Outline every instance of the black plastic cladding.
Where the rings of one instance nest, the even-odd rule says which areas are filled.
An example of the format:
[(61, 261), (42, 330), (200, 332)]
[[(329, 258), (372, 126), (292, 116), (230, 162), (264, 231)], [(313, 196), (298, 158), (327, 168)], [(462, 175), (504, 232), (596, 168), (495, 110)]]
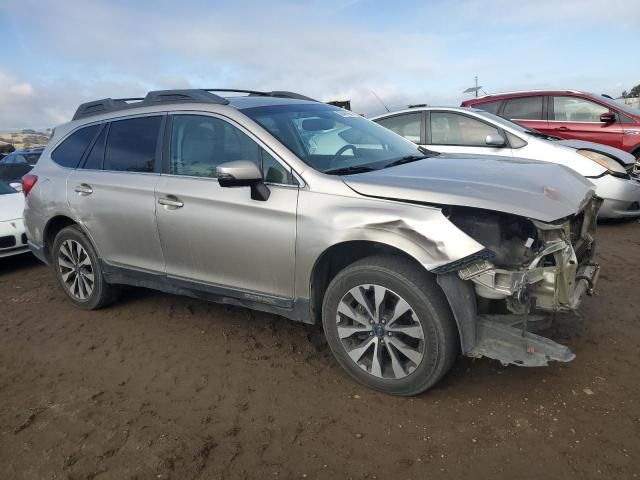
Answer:
[(179, 89), (177, 90), (164, 90), (148, 92), (145, 97), (116, 99), (108, 98), (89, 102), (81, 104), (76, 111), (72, 120), (118, 111), (161, 104), (180, 103), (209, 103), (223, 105), (229, 104), (229, 100), (211, 92), (223, 92), (246, 93), (252, 96), (266, 96), (314, 101), (314, 99), (293, 92), (281, 91), (264, 92), (249, 90), (227, 89)]

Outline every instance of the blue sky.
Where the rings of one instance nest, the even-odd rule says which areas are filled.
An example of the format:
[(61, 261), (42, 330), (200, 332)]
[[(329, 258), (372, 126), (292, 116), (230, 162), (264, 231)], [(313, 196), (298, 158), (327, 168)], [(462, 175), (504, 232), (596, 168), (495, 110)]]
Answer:
[(350, 98), (356, 111), (367, 114), (377, 113), (383, 108), (370, 92), (374, 91), (392, 108), (405, 107), (408, 103), (459, 104), (466, 96), (461, 91), (472, 85), (475, 74), (486, 92), (534, 88), (572, 88), (616, 95), (640, 82), (640, 0), (531, 1), (495, 0), (423, 1), (344, 0), (270, 1), (145, 1), (3, 0), (0, 6), (1, 53), (0, 58), (0, 129), (52, 126), (68, 120), (79, 103), (96, 98), (144, 95), (148, 89), (199, 87), (214, 87), (294, 90), (323, 100)]

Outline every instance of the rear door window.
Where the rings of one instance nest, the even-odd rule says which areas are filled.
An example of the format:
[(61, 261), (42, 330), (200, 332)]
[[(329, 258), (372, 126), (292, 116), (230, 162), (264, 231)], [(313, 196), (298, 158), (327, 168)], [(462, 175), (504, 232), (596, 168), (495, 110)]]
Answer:
[(52, 152), (51, 157), (54, 162), (64, 167), (72, 168), (76, 168), (82, 157), (85, 151), (99, 130), (99, 125), (92, 125), (79, 129), (73, 133), (67, 138)]
[(489, 112), (489, 113), (498, 114), (498, 112), (503, 101), (499, 100), (497, 101), (493, 101), (481, 103), (476, 104), (472, 105), (472, 108), (476, 108)]
[(510, 119), (523, 120), (543, 120), (543, 96), (532, 96), (530, 97), (515, 98), (507, 100), (504, 109), (503, 116)]
[(487, 147), (486, 140), (487, 135), (492, 134), (499, 134), (498, 129), (483, 122), (462, 114), (447, 112), (431, 112), (430, 119), (431, 145), (444, 145), (474, 147)]
[(422, 112), (413, 112), (376, 120), (376, 122), (406, 139), (418, 144), (421, 143), (422, 119)]
[(116, 121), (112, 121), (110, 125), (105, 149), (104, 170), (131, 172), (154, 172), (159, 131), (162, 121), (162, 116), (149, 116)]

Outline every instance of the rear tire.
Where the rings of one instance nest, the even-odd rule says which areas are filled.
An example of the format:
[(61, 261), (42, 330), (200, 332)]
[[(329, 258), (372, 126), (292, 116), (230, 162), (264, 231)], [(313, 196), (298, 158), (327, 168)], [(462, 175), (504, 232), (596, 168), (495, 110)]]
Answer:
[(72, 225), (61, 230), (55, 238), (52, 251), (52, 264), (54, 268), (57, 280), (67, 296), (77, 307), (87, 310), (93, 310), (101, 308), (113, 302), (116, 297), (116, 289), (105, 281), (98, 257), (91, 243), (80, 227), (76, 225)]
[(419, 394), (436, 384), (451, 367), (459, 352), (459, 339), (454, 318), (444, 295), (432, 275), (408, 259), (392, 256), (371, 256), (356, 262), (339, 272), (327, 288), (322, 307), (323, 326), (328, 343), (338, 362), (353, 378), (373, 389), (390, 394), (407, 396)]

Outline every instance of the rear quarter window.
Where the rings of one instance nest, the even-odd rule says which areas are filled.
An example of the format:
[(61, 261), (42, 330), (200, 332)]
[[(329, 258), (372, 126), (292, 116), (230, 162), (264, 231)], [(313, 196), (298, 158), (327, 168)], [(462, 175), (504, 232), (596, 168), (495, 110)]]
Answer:
[(58, 146), (52, 152), (51, 157), (55, 163), (64, 167), (71, 168), (76, 168), (80, 161), (85, 151), (99, 130), (99, 125), (91, 125), (77, 130), (68, 137)]

